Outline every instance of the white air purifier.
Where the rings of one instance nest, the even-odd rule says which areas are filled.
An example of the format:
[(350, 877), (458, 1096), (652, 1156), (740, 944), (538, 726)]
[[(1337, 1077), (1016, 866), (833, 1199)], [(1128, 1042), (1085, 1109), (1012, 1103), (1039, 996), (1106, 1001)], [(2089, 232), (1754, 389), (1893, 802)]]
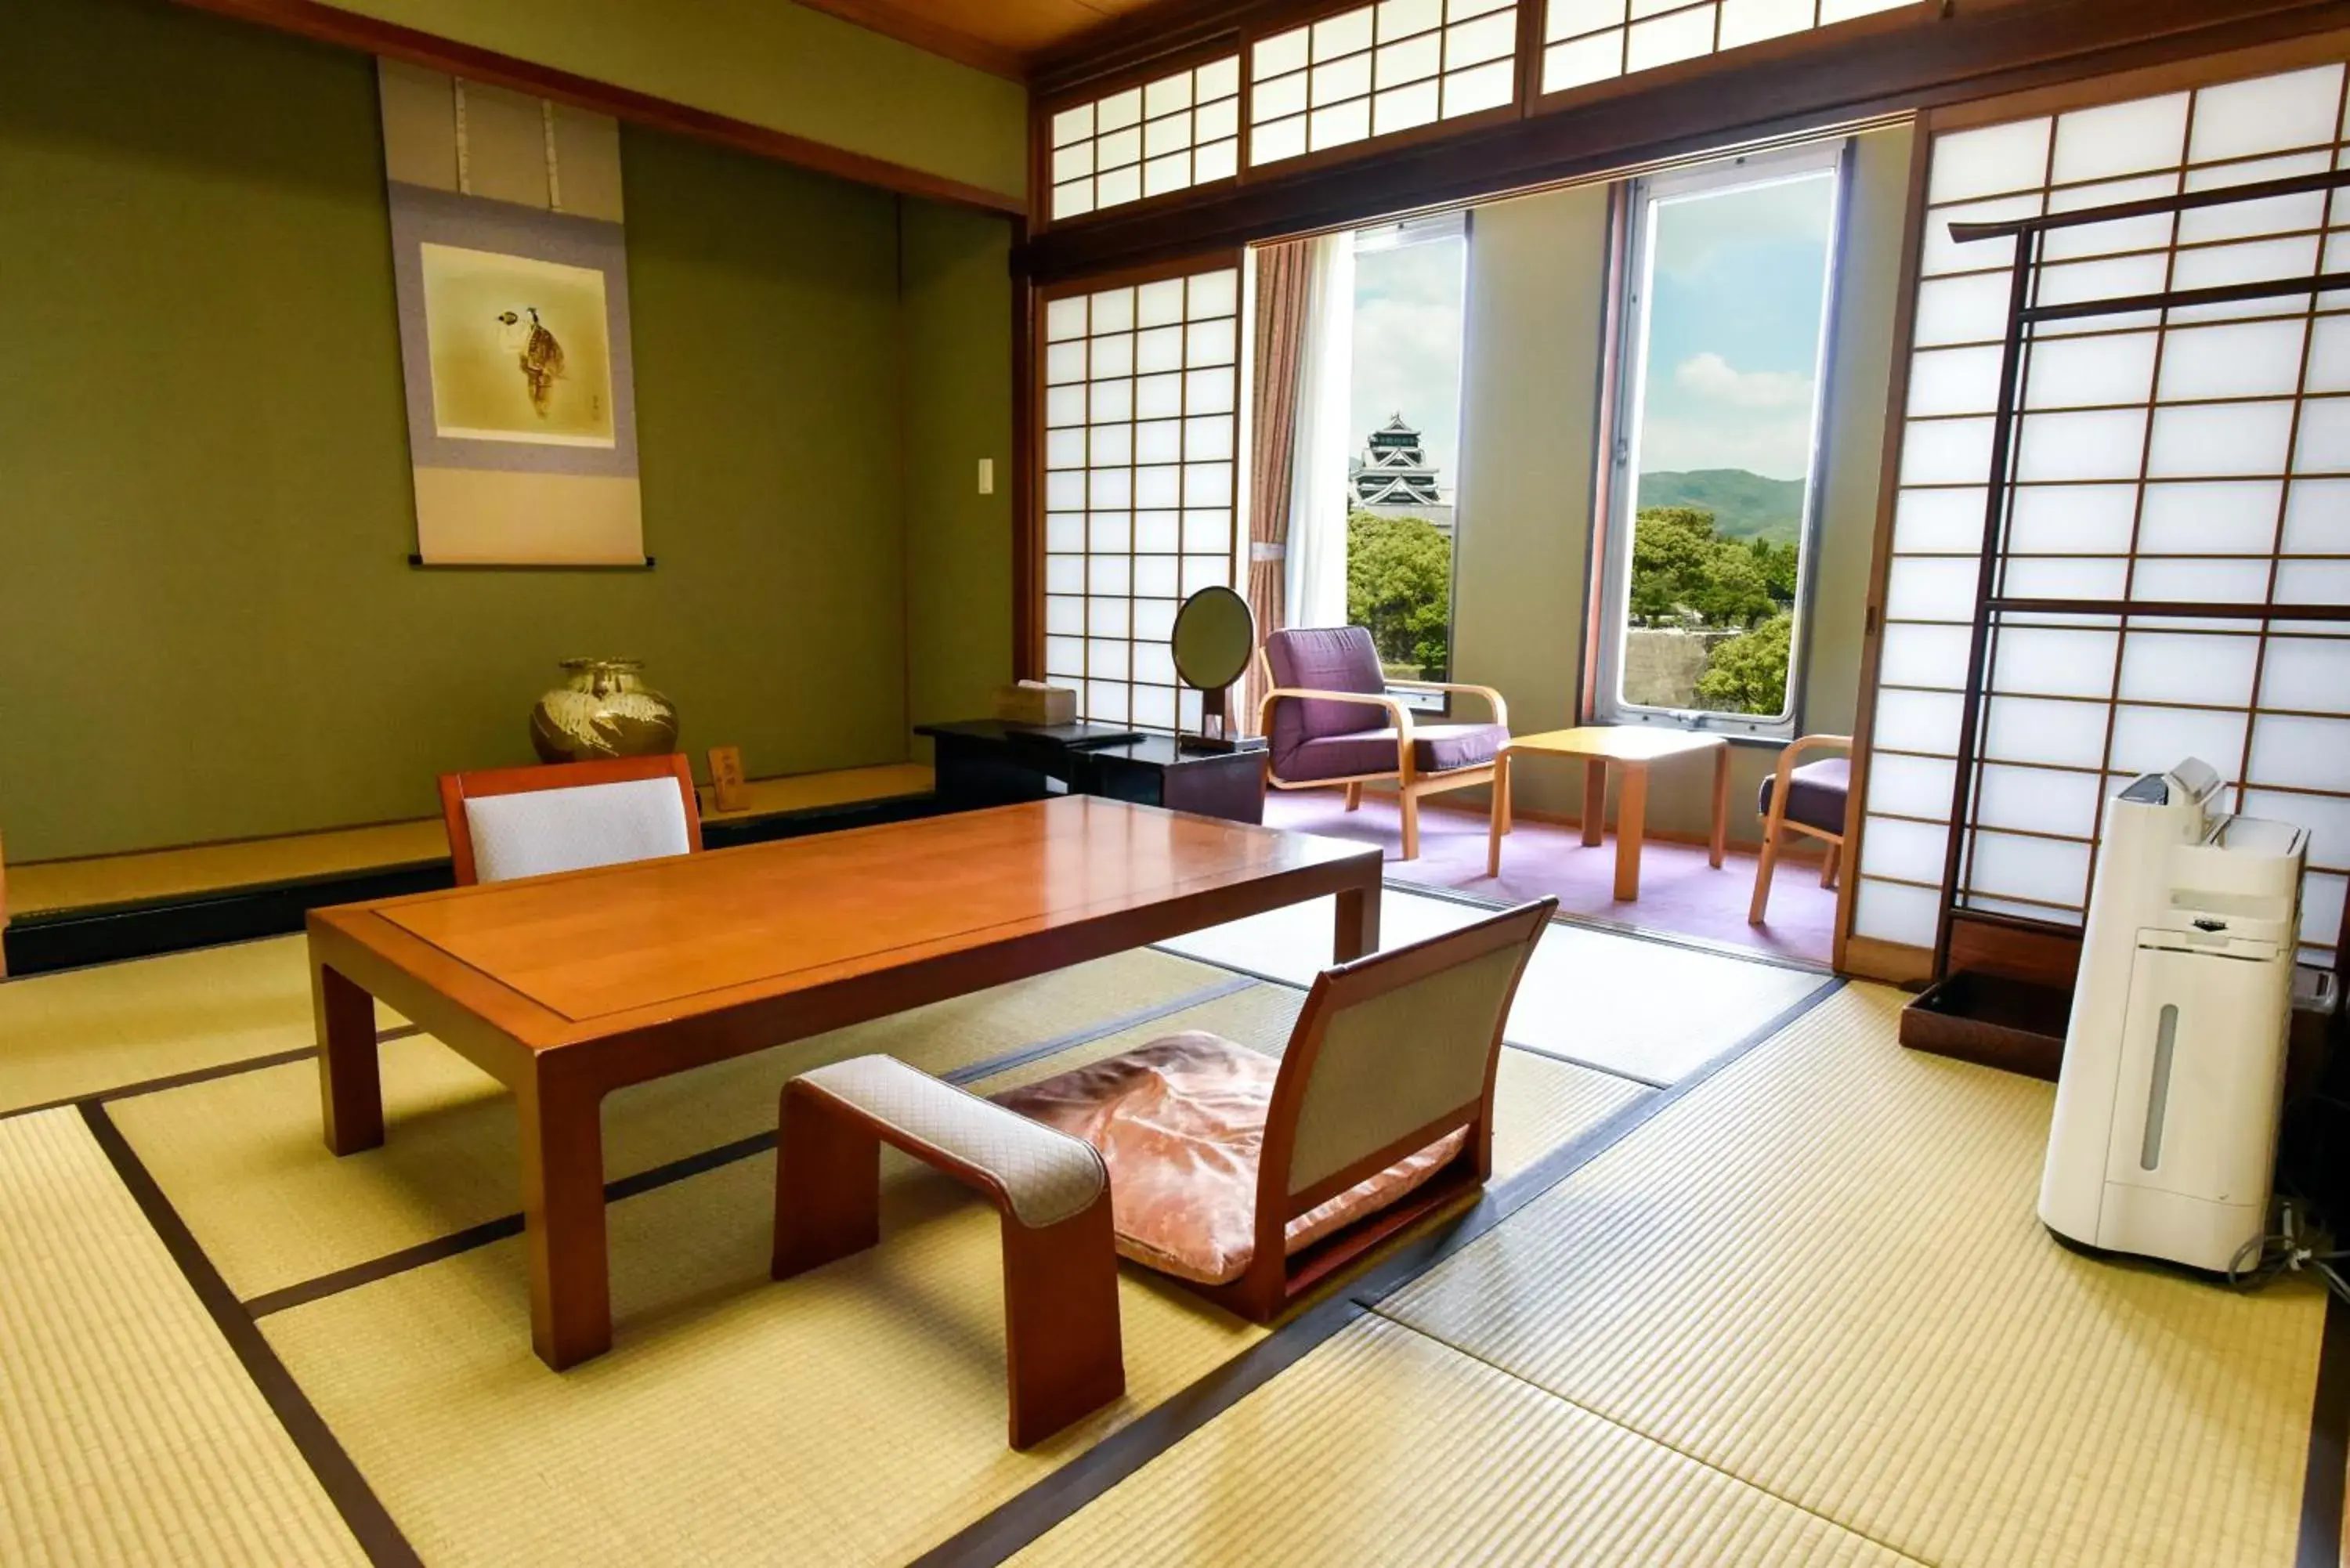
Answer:
[(2221, 782), (2210, 765), (2189, 758), (2166, 774), (2142, 775), (2107, 803), (2039, 1201), (2039, 1217), (2056, 1235), (2097, 1250), (2153, 1257), (2214, 1272), (2253, 1263), (2266, 1231), (2280, 1117), (2307, 833), (2289, 825), (2215, 812)]

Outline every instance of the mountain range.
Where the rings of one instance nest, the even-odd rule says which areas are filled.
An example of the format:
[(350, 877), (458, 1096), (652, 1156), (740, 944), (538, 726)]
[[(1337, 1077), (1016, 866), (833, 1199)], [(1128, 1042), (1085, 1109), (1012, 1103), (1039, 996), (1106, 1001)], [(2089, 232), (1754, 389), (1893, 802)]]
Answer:
[(1638, 505), (1640, 510), (1659, 507), (1690, 507), (1712, 512), (1720, 535), (1735, 539), (1762, 538), (1773, 544), (1794, 543), (1799, 535), (1805, 483), (1801, 480), (1775, 480), (1739, 469), (1647, 472), (1640, 475)]

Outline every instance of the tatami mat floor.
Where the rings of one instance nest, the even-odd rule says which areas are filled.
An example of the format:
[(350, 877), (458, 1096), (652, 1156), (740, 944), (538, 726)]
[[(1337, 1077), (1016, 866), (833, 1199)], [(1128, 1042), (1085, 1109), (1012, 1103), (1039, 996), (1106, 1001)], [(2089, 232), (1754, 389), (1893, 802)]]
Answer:
[[(384, 1045), (391, 1136), (381, 1151), (335, 1161), (319, 1144), (314, 1064), (276, 1058), (309, 1044), (299, 942), (257, 944), (0, 986), (0, 1110), (75, 1096), (88, 1105), (0, 1118), (0, 1558), (35, 1562), (357, 1560), (442, 1563), (994, 1561), (1024, 1546), (1034, 1561), (2022, 1563), (2297, 1563), (2323, 1300), (2289, 1287), (2250, 1297), (2061, 1252), (2030, 1218), (2048, 1087), (1898, 1049), (1890, 992), (1605, 932), (1556, 927), (1544, 941), (1575, 967), (1523, 998), (1498, 1081), (1497, 1186), (1441, 1245), (1425, 1241), (1267, 1335), (1135, 1269), (1121, 1277), (1128, 1396), (1031, 1454), (1007, 1449), (995, 1219), (946, 1180), (890, 1158), (882, 1246), (785, 1285), (767, 1281), (775, 1092), (785, 1075), (827, 1055), (882, 1049), (992, 1091), (1191, 1026), (1277, 1053), (1303, 996), (1286, 979), (1329, 936), (1326, 910), (1276, 929), (1236, 928), (1092, 964), (614, 1096), (606, 1115), (610, 1175), (634, 1179), (611, 1209), (616, 1349), (559, 1377), (530, 1355), (510, 1114), (494, 1085), (423, 1036)], [(1389, 943), (1478, 911), (1391, 889)]]

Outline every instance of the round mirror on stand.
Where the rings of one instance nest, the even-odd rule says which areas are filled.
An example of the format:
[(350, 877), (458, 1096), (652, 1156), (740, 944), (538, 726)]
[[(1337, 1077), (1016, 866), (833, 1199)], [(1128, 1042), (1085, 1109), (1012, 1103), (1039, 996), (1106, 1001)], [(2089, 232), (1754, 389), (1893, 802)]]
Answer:
[(1180, 737), (1182, 749), (1222, 752), (1235, 750), (1239, 744), (1226, 710), (1227, 691), (1244, 672), (1254, 649), (1254, 622), (1245, 599), (1229, 587), (1209, 587), (1189, 597), (1179, 608), (1170, 642), (1179, 678), (1203, 694), (1201, 733)]

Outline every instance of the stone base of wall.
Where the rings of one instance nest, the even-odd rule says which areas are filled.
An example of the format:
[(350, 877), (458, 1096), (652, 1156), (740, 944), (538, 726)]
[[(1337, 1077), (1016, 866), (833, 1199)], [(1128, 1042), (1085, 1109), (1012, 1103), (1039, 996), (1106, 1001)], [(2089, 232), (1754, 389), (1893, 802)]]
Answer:
[(1670, 708), (1693, 708), (1696, 684), (1709, 663), (1714, 647), (1740, 633), (1727, 629), (1634, 628), (1628, 631), (1626, 643), (1623, 688), (1626, 700), (1635, 704)]

